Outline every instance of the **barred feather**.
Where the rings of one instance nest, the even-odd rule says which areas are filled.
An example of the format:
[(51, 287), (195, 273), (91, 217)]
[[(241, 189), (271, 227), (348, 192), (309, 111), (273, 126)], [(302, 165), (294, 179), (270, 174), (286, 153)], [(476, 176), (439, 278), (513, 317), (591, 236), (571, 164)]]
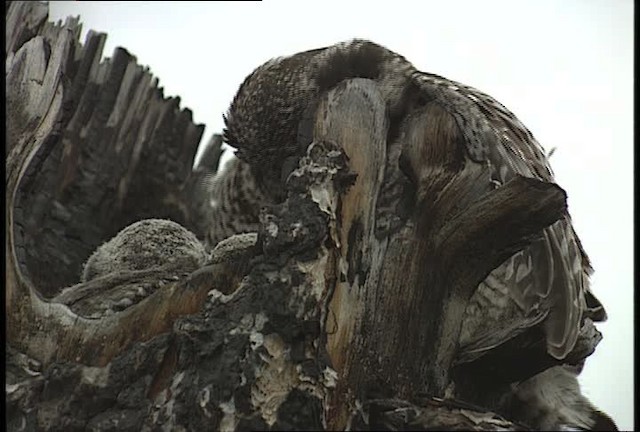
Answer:
[(510, 391), (503, 395), (499, 404), (499, 411), (510, 418), (517, 418), (535, 430), (607, 430), (614, 431), (618, 430), (616, 424), (605, 414), (596, 409), (588, 399), (582, 395), (578, 379), (578, 373), (571, 367), (565, 366), (553, 367), (523, 382), (512, 385)]
[(414, 69), (404, 58), (372, 42), (357, 39), (332, 46), (300, 53), (292, 56), (273, 59), (260, 66), (245, 79), (234, 98), (224, 119), (225, 123), (224, 138), (229, 145), (237, 149), (236, 156), (251, 165), (253, 174), (270, 190), (279, 189), (277, 182), (281, 179), (283, 162), (288, 157), (301, 156), (306, 149), (297, 138), (298, 125), (305, 111), (321, 92), (329, 90), (345, 79), (358, 77), (376, 80), (392, 111), (397, 110), (403, 91), (409, 82), (408, 77)]
[[(492, 272), (479, 288), (480, 293), (491, 289), (497, 284), (509, 287), (509, 295), (532, 322), (537, 321), (546, 316), (544, 320), (548, 352), (556, 358), (562, 359), (574, 348), (583, 317), (587, 316), (600, 320), (605, 319), (603, 307), (598, 303), (588, 309), (585, 298), (589, 290), (588, 277), (592, 270), (588, 258), (582, 249), (571, 224), (570, 217), (566, 216), (544, 230), (544, 237), (513, 256)], [(429, 73), (417, 72), (413, 76), (420, 89), (438, 100), (455, 118), (466, 140), (469, 157), (478, 162), (488, 162), (491, 170), (491, 179), (494, 184), (501, 185), (518, 175), (554, 182), (554, 177), (545, 152), (527, 128), (507, 109), (493, 98), (471, 87)], [(497, 338), (498, 334), (487, 329), (487, 333), (473, 335), (473, 349), (477, 354), (505, 341)], [(516, 335), (506, 331), (505, 338)]]
[(236, 157), (227, 162), (226, 166), (215, 176), (206, 180), (205, 190), (210, 199), (206, 204), (207, 212), (210, 222), (205, 237), (205, 243), (208, 249), (212, 250), (218, 242), (234, 234), (257, 231), (260, 210), (261, 206), (270, 202), (270, 198), (262, 190), (251, 173), (249, 165)]
[[(499, 186), (518, 175), (554, 182), (554, 177), (544, 151), (529, 131), (512, 113), (490, 96), (470, 87), (433, 74), (418, 71), (403, 57), (369, 41), (353, 40), (287, 57), (271, 60), (258, 68), (243, 82), (226, 115), (225, 140), (238, 149), (237, 156), (250, 165), (252, 173), (266, 195), (278, 187), (283, 174), (283, 159), (302, 154), (304, 146), (297, 137), (297, 127), (313, 100), (345, 79), (356, 77), (370, 78), (376, 81), (387, 103), (389, 116), (397, 118), (403, 116), (403, 101), (416, 95), (436, 100), (453, 115), (466, 141), (467, 155), (472, 161), (490, 164), (492, 183)], [(461, 337), (461, 357), (473, 358), (515, 336), (526, 329), (541, 322), (546, 333), (548, 352), (557, 359), (565, 358), (575, 345), (583, 318), (588, 317), (595, 321), (606, 319), (604, 309), (589, 290), (588, 279), (591, 269), (589, 262), (572, 227), (570, 219), (568, 215), (544, 230), (543, 238), (513, 256), (495, 270), (481, 283), (468, 308)]]

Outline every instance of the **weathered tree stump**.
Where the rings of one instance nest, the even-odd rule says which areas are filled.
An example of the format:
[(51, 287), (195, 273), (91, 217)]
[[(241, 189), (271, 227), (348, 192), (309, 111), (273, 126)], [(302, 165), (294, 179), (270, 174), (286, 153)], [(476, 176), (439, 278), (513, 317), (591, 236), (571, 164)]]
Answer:
[(97, 319), (84, 318), (62, 303), (49, 300), (63, 288), (78, 283), (84, 261), (97, 246), (134, 221), (152, 217), (174, 220), (202, 238), (207, 223), (199, 183), (217, 169), (220, 142), (211, 144), (209, 162), (213, 169), (191, 168), (203, 127), (192, 123), (189, 110), (179, 110), (179, 99), (164, 99), (155, 79), (125, 50), (118, 48), (111, 59), (99, 60), (106, 35), (90, 32), (84, 44), (78, 43), (79, 23), (71, 18), (62, 26), (47, 23), (46, 4), (14, 1), (7, 12), (7, 46), (6, 303), (8, 355), (7, 411), (10, 430), (194, 430), (402, 428), (525, 429), (493, 413), (443, 399), (450, 381), (465, 305), (478, 283), (502, 261), (534, 240), (541, 229), (556, 221), (566, 209), (566, 194), (556, 185), (519, 177), (497, 190), (485, 189), (486, 166), (461, 162), (455, 153), (458, 137), (453, 119), (436, 104), (428, 104), (406, 125), (402, 168), (422, 193), (406, 208), (407, 222), (393, 237), (376, 237), (376, 198), (384, 183), (387, 125), (383, 100), (371, 80), (351, 79), (324, 95), (310, 124), (313, 143), (286, 182), (286, 201), (262, 209), (258, 236), (230, 242), (215, 262), (187, 275), (178, 268), (123, 271), (81, 283), (77, 292), (89, 292), (127, 283), (164, 283), (145, 299), (121, 312)]
[[(193, 160), (204, 126), (192, 124), (190, 110), (180, 110), (178, 98), (165, 99), (148, 69), (138, 65), (135, 58), (122, 48), (117, 48), (111, 58), (100, 61), (106, 35), (90, 31), (84, 44), (78, 42), (80, 27), (77, 20), (70, 17), (62, 27), (46, 21), (47, 6), (40, 3), (16, 2), (9, 9), (7, 16), (7, 102), (8, 111), (7, 188), (13, 211), (12, 219), (20, 228), (14, 232), (18, 261), (44, 296), (51, 297), (60, 288), (77, 282), (83, 261), (95, 248), (130, 223), (148, 217), (170, 218), (191, 230), (195, 222), (191, 203), (185, 201), (185, 186), (189, 184)], [(24, 164), (16, 152), (25, 152), (29, 162)], [(25, 173), (15, 171), (29, 168)]]

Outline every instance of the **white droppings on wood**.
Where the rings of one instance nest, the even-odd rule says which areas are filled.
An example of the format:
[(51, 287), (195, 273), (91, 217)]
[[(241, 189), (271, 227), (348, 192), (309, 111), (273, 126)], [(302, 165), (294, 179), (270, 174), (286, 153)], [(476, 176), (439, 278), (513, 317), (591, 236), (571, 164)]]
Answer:
[(251, 404), (259, 410), (264, 421), (271, 427), (276, 421), (278, 409), (286, 399), (290, 391), (299, 385), (299, 378), (294, 366), (289, 360), (289, 351), (284, 341), (276, 334), (265, 335), (263, 344), (268, 354), (259, 356), (265, 363), (255, 371), (255, 382), (251, 390)]
[(220, 422), (219, 429), (222, 432), (230, 432), (235, 431), (238, 422), (237, 421), (235, 403), (232, 396), (229, 401), (220, 403), (219, 406), (223, 413), (223, 417)]
[(223, 304), (225, 304), (232, 300), (237, 292), (239, 292), (243, 286), (242, 283), (234, 292), (228, 295), (227, 295), (216, 289), (213, 289), (209, 291), (207, 295), (212, 298), (211, 301), (214, 302), (218, 301), (219, 302)]
[(306, 262), (300, 262), (296, 265), (300, 271), (307, 276), (308, 283), (297, 287), (292, 287), (296, 295), (292, 296), (290, 303), (290, 307), (294, 310), (298, 318), (304, 317), (307, 312), (305, 305), (307, 296), (312, 295), (317, 304), (325, 296), (326, 287), (325, 272), (327, 267), (328, 255), (325, 248), (321, 247), (322, 253), (317, 259)]
[(249, 337), (250, 344), (252, 349), (254, 351), (263, 345), (264, 341), (264, 337), (261, 333), (257, 332), (252, 332)]
[(323, 385), (327, 388), (333, 388), (336, 386), (338, 378), (338, 372), (333, 369), (327, 366), (323, 371), (322, 374), (323, 382), (322, 380)]
[(213, 413), (209, 410), (207, 406), (210, 400), (211, 390), (211, 385), (208, 385), (201, 390), (198, 394), (198, 404), (202, 410), (206, 417), (211, 418)]
[[(334, 216), (337, 203), (337, 199), (336, 194), (331, 185), (325, 184), (321, 184), (311, 187), (309, 191), (312, 200), (317, 203), (319, 208), (324, 212), (330, 215)], [(331, 170), (334, 172), (331, 172), (329, 177), (333, 177), (331, 174), (335, 174), (335, 170)]]
[(267, 224), (265, 224), (265, 228), (268, 234), (273, 237), (277, 237), (278, 231), (278, 227), (276, 223), (274, 222), (270, 222)]

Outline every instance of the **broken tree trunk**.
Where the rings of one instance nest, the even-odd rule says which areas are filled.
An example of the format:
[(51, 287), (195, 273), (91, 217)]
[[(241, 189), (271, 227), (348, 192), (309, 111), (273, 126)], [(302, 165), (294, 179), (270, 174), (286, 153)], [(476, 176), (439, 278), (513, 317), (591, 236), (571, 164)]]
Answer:
[(456, 150), (459, 138), (453, 119), (436, 104), (428, 104), (404, 126), (402, 168), (420, 192), (405, 210), (406, 222), (393, 236), (376, 236), (376, 199), (385, 182), (387, 120), (381, 96), (371, 80), (349, 79), (323, 97), (311, 122), (313, 143), (287, 180), (285, 201), (263, 209), (255, 247), (230, 239), (227, 255), (187, 276), (176, 268), (120, 273), (84, 283), (79, 289), (98, 290), (127, 282), (159, 284), (152, 295), (121, 312), (98, 319), (84, 318), (65, 305), (47, 299), (78, 282), (83, 262), (99, 244), (133, 221), (151, 217), (173, 219), (202, 237), (205, 224), (198, 206), (198, 170), (192, 171), (193, 159), (202, 131), (175, 99), (164, 99), (156, 81), (122, 48), (111, 59), (99, 60), (105, 36), (90, 32), (84, 45), (78, 43), (79, 24), (71, 18), (61, 27), (47, 22), (46, 4), (14, 1), (7, 12), (7, 49), (6, 302), (8, 357), (7, 410), (10, 430), (188, 430), (417, 428), (440, 427), (481, 430), (521, 427), (492, 413), (443, 400), (453, 364), (465, 305), (474, 288), (490, 271), (564, 214), (565, 193), (555, 185), (519, 177), (497, 190), (483, 189), (486, 166), (461, 162)]
[[(30, 277), (45, 297), (52, 297), (60, 288), (77, 282), (84, 261), (95, 248), (130, 223), (147, 217), (167, 217), (190, 229), (194, 224), (191, 204), (185, 201), (185, 187), (189, 186), (193, 159), (204, 128), (191, 122), (191, 111), (179, 109), (179, 98), (164, 99), (157, 80), (124, 49), (117, 48), (112, 57), (100, 61), (106, 35), (89, 31), (84, 45), (77, 42), (81, 28), (77, 19), (69, 18), (63, 26), (46, 21), (48, 5), (42, 3), (14, 2), (7, 13), (7, 190), (13, 204), (13, 219), (20, 228), (15, 233), (19, 264), (29, 268)], [(29, 162), (18, 166), (22, 159), (16, 156), (24, 156)]]

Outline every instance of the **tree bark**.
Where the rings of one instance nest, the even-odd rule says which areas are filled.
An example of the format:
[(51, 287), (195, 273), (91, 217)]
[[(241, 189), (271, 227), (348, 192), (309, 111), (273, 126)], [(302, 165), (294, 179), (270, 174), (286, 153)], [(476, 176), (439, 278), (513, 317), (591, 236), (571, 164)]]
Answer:
[[(403, 123), (402, 175), (412, 180), (405, 186), (408, 199), (399, 203), (406, 220), (397, 232), (382, 237), (377, 230), (377, 202), (386, 198), (387, 122), (383, 100), (372, 80), (350, 79), (323, 96), (309, 125), (313, 141), (286, 183), (286, 200), (262, 210), (255, 246), (232, 240), (223, 258), (189, 275), (174, 267), (112, 274), (80, 284), (77, 293), (87, 293), (127, 283), (159, 285), (148, 298), (114, 315), (97, 319), (82, 317), (64, 304), (65, 295), (50, 301), (63, 288), (78, 283), (83, 262), (98, 245), (132, 222), (149, 217), (173, 219), (202, 238), (207, 223), (199, 206), (204, 198), (198, 184), (209, 172), (191, 166), (204, 126), (192, 124), (190, 111), (179, 109), (179, 100), (164, 98), (155, 78), (121, 47), (108, 59), (100, 60), (106, 35), (90, 32), (84, 44), (77, 41), (81, 27), (74, 18), (60, 26), (47, 22), (45, 4), (14, 1), (7, 12), (6, 308), (8, 353), (7, 416), (10, 430), (183, 430), (427, 428), (442, 427), (481, 430), (525, 428), (488, 411), (443, 400), (451, 376), (465, 305), (478, 283), (507, 257), (523, 248), (566, 211), (566, 195), (557, 185), (519, 177), (498, 189), (489, 189), (487, 166), (463, 160), (459, 133), (453, 118), (434, 102)], [(211, 164), (217, 165), (220, 142), (210, 148)]]

